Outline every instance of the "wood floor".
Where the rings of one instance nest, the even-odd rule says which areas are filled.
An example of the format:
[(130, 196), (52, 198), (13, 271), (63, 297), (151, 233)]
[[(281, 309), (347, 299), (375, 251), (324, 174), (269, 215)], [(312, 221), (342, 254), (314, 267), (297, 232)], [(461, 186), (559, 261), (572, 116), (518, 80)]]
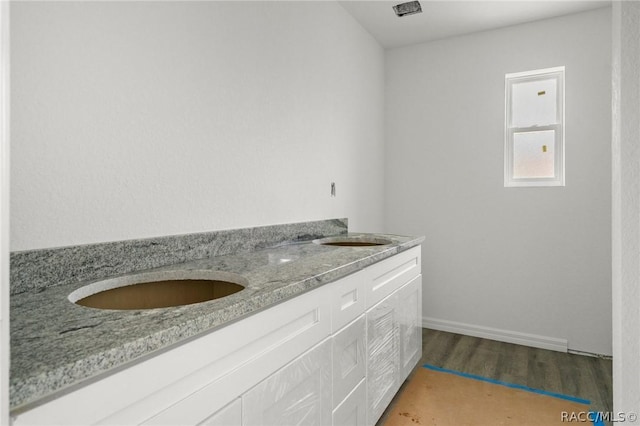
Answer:
[[(583, 398), (591, 401), (591, 410), (595, 411), (612, 412), (612, 364), (611, 360), (534, 348), (428, 329), (423, 329), (423, 356), (417, 367), (427, 364), (507, 382), (523, 385), (542, 390)], [(377, 424), (383, 424), (389, 410), (388, 408)], [(390, 407), (396, 402), (394, 398)], [(398, 393), (402, 392), (404, 385)]]

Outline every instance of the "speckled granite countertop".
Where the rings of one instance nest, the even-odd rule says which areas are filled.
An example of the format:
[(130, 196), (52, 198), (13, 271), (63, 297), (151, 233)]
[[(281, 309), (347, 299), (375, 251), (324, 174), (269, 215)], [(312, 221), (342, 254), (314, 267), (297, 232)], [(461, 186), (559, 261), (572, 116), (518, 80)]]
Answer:
[(217, 256), (149, 269), (171, 275), (172, 271), (224, 271), (242, 275), (248, 282), (248, 286), (240, 292), (217, 300), (179, 307), (144, 310), (122, 311), (92, 309), (73, 304), (66, 298), (73, 290), (98, 280), (88, 280), (24, 291), (11, 296), (11, 357), (10, 402), (13, 411), (18, 412), (41, 403), (66, 391), (162, 350), (305, 292), (338, 279), (395, 254), (420, 244), (424, 238), (377, 234), (369, 236), (392, 240), (390, 245), (363, 247), (322, 246), (311, 241), (289, 243), (274, 247), (233, 254)]

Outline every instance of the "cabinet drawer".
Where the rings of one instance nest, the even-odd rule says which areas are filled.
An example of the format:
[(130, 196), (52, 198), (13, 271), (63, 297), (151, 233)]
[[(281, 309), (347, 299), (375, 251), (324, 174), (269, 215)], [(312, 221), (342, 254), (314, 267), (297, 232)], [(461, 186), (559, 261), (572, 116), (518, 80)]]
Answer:
[(365, 318), (362, 314), (358, 319), (344, 329), (339, 333), (333, 337), (333, 406), (334, 408), (341, 403), (344, 399), (366, 375), (365, 354), (366, 349), (365, 342)]
[[(199, 423), (262, 380), (284, 366), (287, 362), (323, 340), (330, 334), (330, 319), (327, 289), (321, 288), (273, 307), (182, 347), (191, 349), (174, 361), (184, 364), (186, 360), (194, 360), (197, 355), (207, 357), (216, 347), (225, 346), (230, 349), (223, 358), (209, 360), (208, 364), (159, 391), (104, 420), (104, 424), (128, 424), (131, 420), (147, 413), (158, 413), (152, 417), (147, 415), (143, 425), (165, 425), (169, 424), (192, 425)], [(158, 407), (167, 407), (160, 413)], [(206, 345), (193, 345), (201, 341)], [(155, 371), (167, 371), (167, 367)]]
[(334, 411), (333, 416), (333, 426), (362, 426), (366, 425), (366, 381), (362, 380), (357, 386)]
[(366, 270), (368, 274), (366, 286), (366, 307), (369, 308), (382, 300), (416, 276), (421, 273), (421, 254), (420, 247), (418, 246), (375, 264)]
[(332, 332), (335, 333), (343, 327), (351, 322), (365, 312), (365, 284), (367, 277), (365, 271), (360, 271), (344, 278), (332, 284), (331, 296), (332, 318)]

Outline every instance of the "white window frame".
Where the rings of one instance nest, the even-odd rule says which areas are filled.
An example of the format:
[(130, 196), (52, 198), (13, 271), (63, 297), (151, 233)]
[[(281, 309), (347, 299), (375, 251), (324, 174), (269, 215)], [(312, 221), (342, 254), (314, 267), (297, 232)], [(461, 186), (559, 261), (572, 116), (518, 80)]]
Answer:
[[(564, 113), (565, 95), (564, 86), (565, 66), (509, 74), (505, 74), (505, 149), (504, 172), (504, 187), (528, 187), (537, 186), (541, 187), (552, 186), (565, 186), (565, 139), (564, 135), (565, 121)], [(512, 127), (511, 107), (512, 101), (512, 87), (516, 83), (544, 80), (556, 79), (557, 85), (557, 93), (556, 97), (557, 107), (556, 123), (547, 123), (526, 127)], [(542, 178), (517, 178), (513, 177), (514, 153), (514, 134), (519, 133), (535, 132), (549, 130), (555, 131), (554, 162), (554, 176)]]

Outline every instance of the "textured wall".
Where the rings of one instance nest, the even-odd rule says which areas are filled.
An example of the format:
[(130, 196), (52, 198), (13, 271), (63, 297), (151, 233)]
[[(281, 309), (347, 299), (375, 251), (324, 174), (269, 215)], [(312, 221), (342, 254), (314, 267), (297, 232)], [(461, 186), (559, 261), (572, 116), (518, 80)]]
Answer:
[[(570, 349), (611, 355), (611, 70), (610, 8), (387, 51), (386, 62), (386, 159), (386, 231), (427, 236), (423, 248), (424, 299), (423, 310), (425, 318), (458, 331), (537, 341), (566, 339)], [(504, 74), (566, 65), (566, 187), (542, 188), (503, 188), (504, 131)]]
[[(382, 227), (384, 50), (339, 5), (332, 2), (15, 2), (12, 6), (12, 100), (11, 251), (342, 217), (348, 217), (351, 230), (379, 232)], [(330, 182), (337, 183), (337, 197), (330, 198)]]

